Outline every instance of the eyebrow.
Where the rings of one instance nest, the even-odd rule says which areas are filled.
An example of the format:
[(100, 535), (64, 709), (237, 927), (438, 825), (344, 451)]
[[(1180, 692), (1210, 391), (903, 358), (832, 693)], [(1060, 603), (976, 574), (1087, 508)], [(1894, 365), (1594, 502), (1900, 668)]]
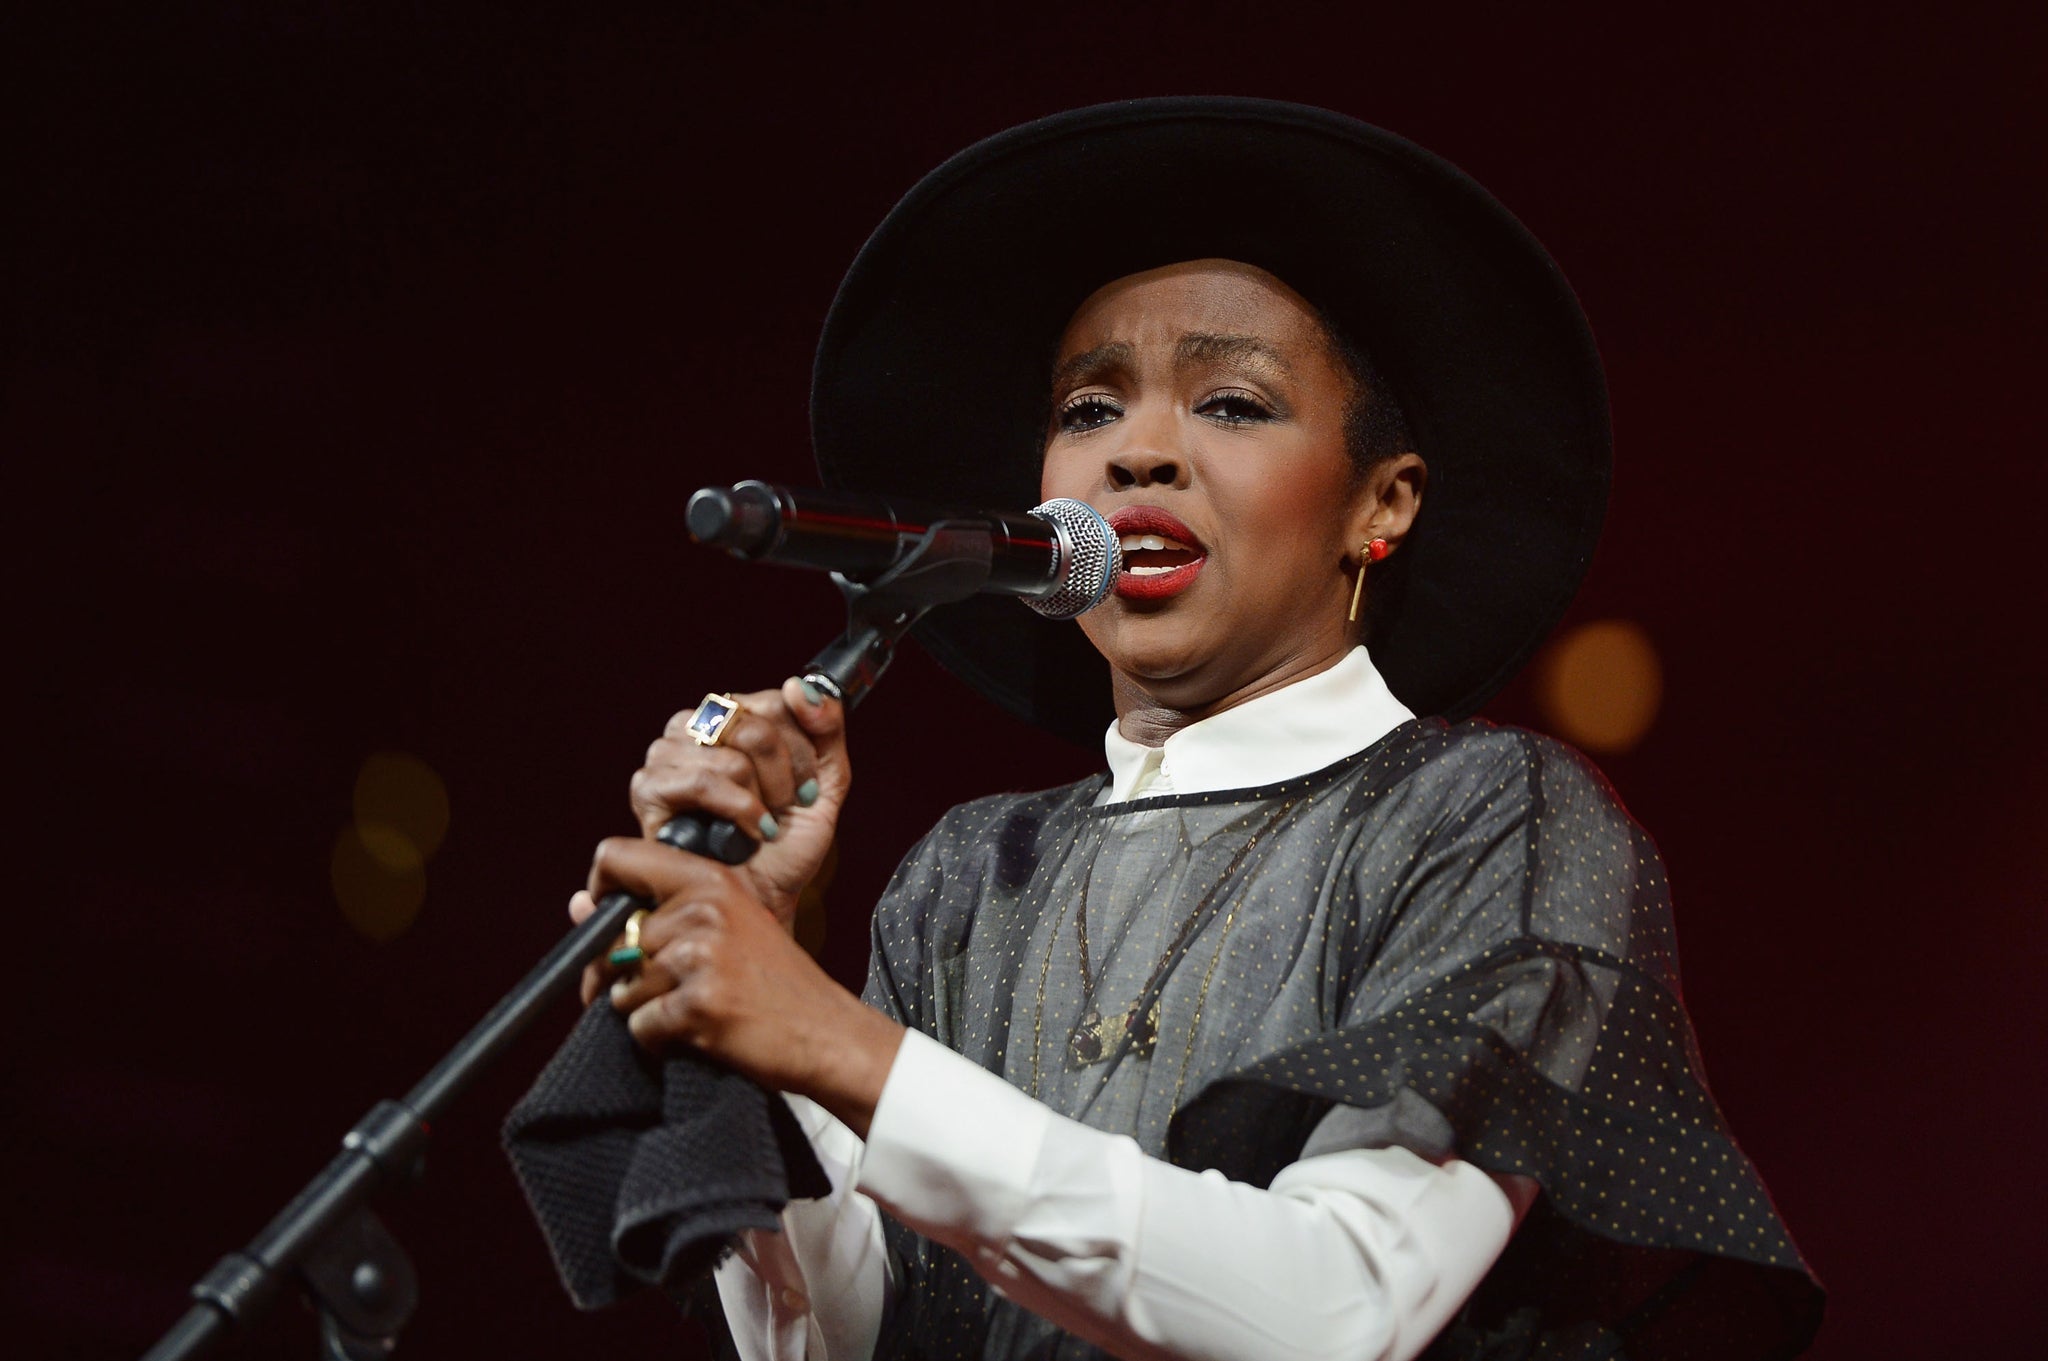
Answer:
[(1079, 386), (1116, 370), (1130, 368), (1135, 349), (1127, 342), (1109, 342), (1072, 357), (1057, 366), (1052, 376), (1051, 389), (1056, 394), (1070, 387)]
[[(1175, 345), (1175, 368), (1184, 370), (1198, 365), (1235, 362), (1267, 367), (1289, 377), (1294, 372), (1283, 352), (1259, 336), (1193, 332), (1182, 335)], [(1136, 354), (1129, 342), (1112, 341), (1078, 354), (1058, 365), (1053, 374), (1050, 387), (1055, 393), (1096, 380), (1114, 371), (1130, 369)]]
[(1176, 367), (1183, 368), (1203, 363), (1244, 362), (1264, 365), (1291, 377), (1293, 370), (1283, 353), (1269, 342), (1257, 336), (1233, 334), (1190, 333), (1181, 337), (1176, 346)]

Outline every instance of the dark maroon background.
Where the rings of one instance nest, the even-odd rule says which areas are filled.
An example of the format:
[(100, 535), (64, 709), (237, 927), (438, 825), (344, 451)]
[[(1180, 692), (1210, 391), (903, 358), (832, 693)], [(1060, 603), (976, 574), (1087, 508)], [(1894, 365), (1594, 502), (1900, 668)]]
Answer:
[[(2048, 769), (2033, 644), (2043, 607), (2042, 33), (1982, 4), (1844, 6), (1840, 22), (1772, 8), (1608, 6), (1559, 18), (1463, 7), (1379, 16), (1208, 4), (1013, 7), (984, 14), (876, 5), (429, 6), (433, 18), (293, 2), (175, 6), (198, 16), (7, 21), (6, 121), (22, 158), (7, 179), (5, 457), (18, 547), (13, 861), (27, 867), (6, 1095), (8, 1353), (136, 1355), (179, 1314), (188, 1282), (257, 1229), (375, 1097), (402, 1091), (552, 940), (594, 840), (624, 829), (624, 780), (668, 713), (711, 687), (772, 683), (837, 626), (824, 580), (714, 561), (683, 543), (678, 512), (690, 487), (749, 476), (805, 481), (808, 352), (840, 271), (893, 198), (952, 149), (1029, 116), (1121, 95), (1231, 91), (1317, 102), (1399, 130), (1462, 164), (1526, 219), (1581, 289), (1610, 367), (1620, 452), (1612, 519), (1575, 617), (1640, 620), (1668, 668), (1664, 713), (1642, 747), (1605, 765), (1667, 853), (1678, 890), (1689, 997), (1720, 1097), (1834, 1299), (1820, 1358), (1964, 1356), (2037, 1334), (2045, 1192), (2036, 1166)], [(566, 1303), (496, 1145), (496, 1123), (551, 1048), (552, 1023), (442, 1125), (425, 1186), (388, 1207), (426, 1288), (403, 1356), (686, 1355), (690, 1344), (658, 1301), (582, 1318)], [(1077, 776), (1092, 760), (1001, 718), (914, 653), (858, 719), (859, 774), (827, 954), (843, 979), (860, 974), (865, 910), (895, 859), (943, 806), (975, 793)], [(348, 930), (325, 879), (360, 760), (386, 747), (418, 753), (447, 779), (454, 819), (415, 929), (383, 947)], [(309, 1356), (311, 1320), (292, 1307), (266, 1321), (248, 1355)], [(1492, 713), (1540, 724), (1525, 686)]]

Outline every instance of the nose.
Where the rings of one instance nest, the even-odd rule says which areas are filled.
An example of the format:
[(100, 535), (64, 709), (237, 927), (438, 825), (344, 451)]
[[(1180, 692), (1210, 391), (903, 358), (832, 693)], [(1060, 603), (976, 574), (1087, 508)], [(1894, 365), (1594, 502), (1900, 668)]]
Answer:
[(1180, 489), (1188, 485), (1189, 465), (1184, 451), (1177, 448), (1168, 432), (1155, 428), (1131, 428), (1129, 437), (1106, 457), (1106, 482), (1112, 490), (1124, 490), (1161, 487)]

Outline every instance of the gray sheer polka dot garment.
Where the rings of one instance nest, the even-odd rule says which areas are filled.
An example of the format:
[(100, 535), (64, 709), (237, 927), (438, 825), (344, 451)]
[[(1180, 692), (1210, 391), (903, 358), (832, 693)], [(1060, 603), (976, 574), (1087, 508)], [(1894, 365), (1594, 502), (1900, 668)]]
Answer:
[[(959, 1051), (1069, 1117), (1134, 1138), (1147, 1153), (1261, 1185), (1305, 1153), (1396, 1144), (1534, 1178), (1545, 1192), (1501, 1261), (1428, 1357), (1760, 1358), (1796, 1354), (1817, 1328), (1821, 1295), (1712, 1101), (1680, 1000), (1666, 885), (1654, 847), (1583, 758), (1544, 737), (1485, 724), (1421, 720), (1320, 773), (1258, 789), (1162, 797), (1096, 808), (1102, 777), (1044, 793), (990, 797), (953, 809), (906, 859), (876, 912), (868, 1002)], [(955, 1253), (890, 1224), (902, 1287), (877, 1354), (926, 1358), (1094, 1357), (1101, 1353), (998, 1297)]]

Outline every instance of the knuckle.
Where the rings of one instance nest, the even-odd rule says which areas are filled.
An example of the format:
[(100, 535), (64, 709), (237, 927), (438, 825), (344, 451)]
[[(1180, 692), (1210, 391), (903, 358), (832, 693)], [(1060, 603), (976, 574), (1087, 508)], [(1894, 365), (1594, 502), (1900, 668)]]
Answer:
[(671, 768), (666, 770), (643, 769), (634, 778), (631, 788), (631, 802), (636, 809), (666, 813), (677, 809), (693, 797), (701, 796), (705, 781), (701, 772), (679, 771)]
[(689, 990), (677, 987), (652, 1000), (645, 1009), (664, 1030), (686, 1037), (691, 1029), (693, 1007)]
[(735, 730), (735, 734), (742, 739), (740, 744), (748, 750), (761, 751), (773, 751), (784, 746), (782, 715), (756, 713), (752, 716), (758, 721), (747, 723)]
[(701, 945), (694, 940), (684, 937), (672, 941), (663, 946), (655, 958), (669, 975), (678, 980), (678, 986), (683, 986), (685, 981), (692, 980), (701, 967)]
[(637, 844), (636, 838), (610, 837), (599, 842), (593, 854), (593, 869), (602, 871), (616, 867), (629, 852), (628, 848)]
[[(684, 950), (688, 945), (692, 931), (701, 931), (705, 924), (697, 914), (695, 901), (675, 901), (662, 909), (663, 925), (673, 933), (657, 953), (657, 958), (673, 958), (679, 963), (687, 959)], [(677, 953), (670, 957), (672, 950)]]
[(736, 751), (721, 748), (713, 750), (714, 759), (707, 768), (724, 782), (752, 793), (758, 782), (758, 773), (752, 756)]
[(723, 778), (708, 765), (701, 764), (689, 767), (672, 780), (664, 782), (662, 793), (676, 799), (688, 798), (700, 800), (718, 784), (724, 782)]

